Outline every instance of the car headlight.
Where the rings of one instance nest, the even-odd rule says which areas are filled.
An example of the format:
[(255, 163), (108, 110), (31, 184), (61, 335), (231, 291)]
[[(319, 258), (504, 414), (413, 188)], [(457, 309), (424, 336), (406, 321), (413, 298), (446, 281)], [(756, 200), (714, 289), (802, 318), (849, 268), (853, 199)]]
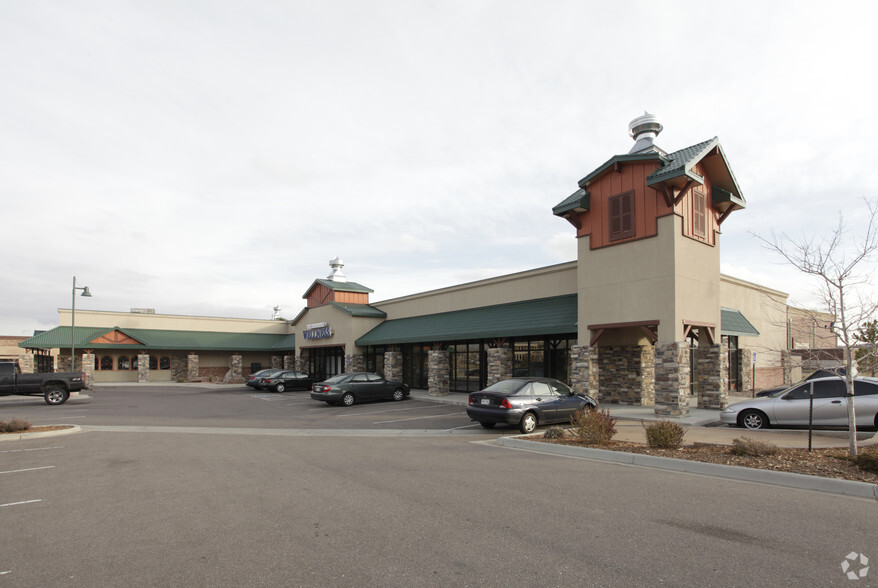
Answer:
[(727, 413), (734, 413), (738, 412), (738, 409), (734, 407), (728, 407), (722, 412)]

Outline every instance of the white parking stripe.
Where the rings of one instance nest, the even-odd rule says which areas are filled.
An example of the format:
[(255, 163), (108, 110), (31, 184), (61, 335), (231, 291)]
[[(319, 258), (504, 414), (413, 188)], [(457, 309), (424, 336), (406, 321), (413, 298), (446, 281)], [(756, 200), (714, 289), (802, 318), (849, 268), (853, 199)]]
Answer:
[(450, 413), (446, 414), (415, 417), (400, 419), (381, 421), (373, 421), (372, 425), (373, 424), (382, 424), (415, 420), (453, 416), (455, 416), (466, 413), (456, 412), (458, 413)]
[(0, 471), (0, 474), (19, 473), (23, 472), (41, 470), (54, 468), (57, 466), (43, 466), (41, 467), (31, 468), (16, 470), (4, 471)]
[(13, 453), (17, 452), (36, 451), (40, 451), (47, 450), (64, 448), (66, 446), (53, 446), (55, 447), (37, 448), (18, 449), (10, 450), (4, 450), (0, 451), (0, 453)]
[(42, 502), (42, 499), (37, 499), (33, 500), (30, 500), (12, 503), (0, 504), (0, 507), (4, 507), (20, 505), (35, 503)]
[(416, 406), (416, 407), (393, 409), (382, 410), (369, 412), (362, 412), (362, 411), (347, 413), (338, 415), (340, 418), (345, 417), (351, 417), (364, 415), (379, 414), (398, 412), (404, 411), (419, 410), (423, 410), (426, 408), (435, 408), (433, 407)]

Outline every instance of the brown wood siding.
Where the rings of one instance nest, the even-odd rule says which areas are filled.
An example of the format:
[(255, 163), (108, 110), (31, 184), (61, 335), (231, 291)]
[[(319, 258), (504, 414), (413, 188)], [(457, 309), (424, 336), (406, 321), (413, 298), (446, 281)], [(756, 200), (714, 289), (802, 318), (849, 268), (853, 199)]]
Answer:
[(369, 304), (369, 298), (368, 293), (337, 291), (318, 283), (311, 291), (307, 299), (307, 307), (312, 308), (325, 305), (331, 302), (355, 304)]
[(353, 292), (335, 291), (334, 296), (334, 301), (338, 303), (361, 304), (368, 304), (369, 300), (368, 293)]
[(706, 176), (704, 168), (701, 164), (697, 164), (692, 170), (706, 179), (702, 187), (706, 201), (706, 231), (704, 235), (698, 235), (695, 226), (696, 221), (693, 209), (695, 199), (693, 190), (689, 190), (676, 208), (677, 213), (683, 217), (683, 232), (685, 236), (710, 245), (716, 245), (716, 233), (719, 229), (718, 219), (720, 214), (712, 207), (712, 184), (710, 178)]
[[(576, 235), (580, 237), (586, 235), (591, 235), (590, 246), (593, 249), (657, 235), (657, 217), (672, 213), (673, 209), (665, 204), (663, 197), (658, 191), (647, 187), (646, 182), (647, 176), (657, 168), (657, 162), (636, 162), (623, 164), (619, 171), (609, 170), (589, 185), (587, 189), (591, 195), (590, 202), (591, 210), (580, 214), (579, 219), (581, 226)], [(609, 198), (630, 191), (634, 191), (634, 223), (635, 231), (633, 236), (616, 241), (611, 241), (609, 233)]]

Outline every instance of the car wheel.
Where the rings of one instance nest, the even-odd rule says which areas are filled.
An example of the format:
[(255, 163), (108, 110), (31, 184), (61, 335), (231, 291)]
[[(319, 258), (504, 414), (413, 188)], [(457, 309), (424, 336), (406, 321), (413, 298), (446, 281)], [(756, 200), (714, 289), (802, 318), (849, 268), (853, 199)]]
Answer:
[(400, 401), (404, 399), (405, 397), (405, 393), (404, 389), (400, 388), (398, 388), (393, 391), (392, 398), (395, 401)]
[(350, 406), (354, 404), (356, 399), (352, 393), (349, 392), (344, 394), (341, 400), (343, 405), (346, 406)]
[(275, 390), (278, 392), (284, 392), (285, 390), (286, 389), (284, 384), (282, 383), (280, 383), (276, 385)]
[(492, 429), (494, 428), (496, 423), (490, 422), (480, 422), (480, 424), (483, 428), (488, 429)]
[(536, 428), (538, 423), (536, 415), (532, 412), (527, 412), (522, 418), (519, 424), (519, 429), (521, 433), (528, 434), (533, 432)]
[(44, 396), (45, 402), (50, 405), (60, 405), (67, 401), (69, 397), (69, 392), (63, 388), (54, 386), (46, 389)]
[(739, 416), (739, 424), (748, 429), (754, 430), (767, 428), (769, 424), (768, 420), (765, 414), (757, 410), (746, 410)]

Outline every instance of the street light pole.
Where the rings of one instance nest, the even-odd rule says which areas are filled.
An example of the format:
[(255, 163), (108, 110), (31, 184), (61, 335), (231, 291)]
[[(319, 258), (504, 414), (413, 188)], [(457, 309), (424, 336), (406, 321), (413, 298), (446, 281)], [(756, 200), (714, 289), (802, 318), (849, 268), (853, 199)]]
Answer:
[(82, 290), (81, 296), (86, 297), (92, 297), (88, 286), (82, 287), (77, 287), (76, 282), (76, 276), (73, 277), (72, 297), (71, 320), (71, 372), (75, 372), (75, 306), (76, 290)]

